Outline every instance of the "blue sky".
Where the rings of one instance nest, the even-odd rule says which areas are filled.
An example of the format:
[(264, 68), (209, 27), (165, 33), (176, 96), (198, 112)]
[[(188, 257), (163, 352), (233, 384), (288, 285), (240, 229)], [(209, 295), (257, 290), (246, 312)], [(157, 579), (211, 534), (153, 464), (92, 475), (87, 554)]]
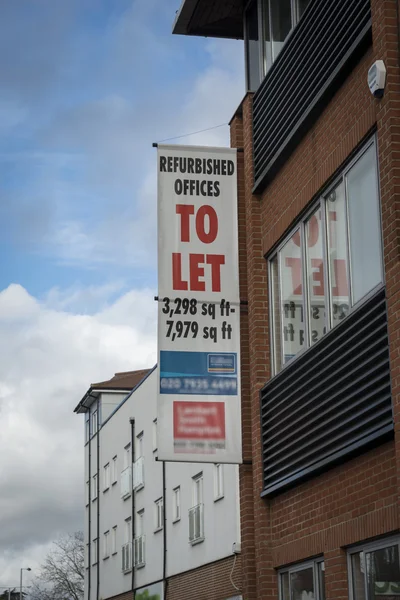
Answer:
[[(155, 286), (155, 193), (148, 179), (154, 174), (155, 152), (151, 149), (152, 142), (227, 122), (240, 98), (236, 96), (223, 114), (209, 99), (209, 115), (205, 106), (199, 114), (189, 114), (200, 75), (208, 69), (222, 69), (230, 76), (239, 70), (242, 50), (241, 42), (224, 42), (170, 35), (178, 1), (140, 0), (71, 0), (67, 1), (35, 0), (27, 3), (3, 2), (0, 26), (0, 66), (1, 80), (0, 117), (0, 250), (4, 258), (0, 274), (0, 290), (13, 282), (21, 283), (34, 297), (43, 298), (49, 289), (91, 285), (96, 286), (118, 280), (123, 288)], [(229, 130), (221, 127), (221, 138), (226, 145)]]
[[(25, 575), (29, 584), (56, 535), (83, 528), (83, 422), (72, 411), (91, 383), (113, 377), (114, 372), (154, 366), (156, 358), (156, 308), (153, 297), (156, 292), (156, 155), (151, 143), (227, 123), (244, 95), (243, 44), (235, 41), (188, 38), (170, 34), (179, 0), (4, 0), (1, 4), (0, 35), (0, 405), (2, 428), (0, 449), (0, 587), (18, 583), (21, 564), (34, 569)], [(219, 146), (229, 144), (229, 128), (225, 126), (181, 139), (178, 143)]]

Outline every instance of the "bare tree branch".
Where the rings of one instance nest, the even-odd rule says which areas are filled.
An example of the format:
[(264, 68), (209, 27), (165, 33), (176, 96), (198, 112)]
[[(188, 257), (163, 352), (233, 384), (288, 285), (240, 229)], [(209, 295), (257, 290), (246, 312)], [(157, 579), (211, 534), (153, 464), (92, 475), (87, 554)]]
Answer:
[(53, 543), (54, 549), (52, 549), (46, 557), (44, 562), (41, 566), (40, 573), (33, 583), (30, 593), (31, 600), (83, 600), (84, 584), (84, 539), (83, 532), (79, 531), (74, 533), (65, 535), (61, 537)]

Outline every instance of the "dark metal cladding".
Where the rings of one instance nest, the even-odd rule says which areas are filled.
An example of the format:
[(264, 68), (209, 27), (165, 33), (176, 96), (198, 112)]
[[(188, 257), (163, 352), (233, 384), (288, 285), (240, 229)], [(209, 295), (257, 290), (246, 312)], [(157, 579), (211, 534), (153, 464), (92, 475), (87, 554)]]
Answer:
[(173, 27), (173, 33), (177, 34), (239, 39), (243, 39), (243, 16), (244, 4), (243, 0), (185, 0), (178, 14)]
[(380, 290), (376, 295), (329, 333), (317, 344), (285, 368), (261, 390), (261, 416), (264, 481), (264, 497), (279, 492), (393, 436), (393, 424), (385, 290)]
[(329, 101), (337, 86), (347, 75), (371, 41), (371, 19), (370, 0), (349, 0), (338, 2), (330, 0), (313, 0), (309, 4), (299, 23), (287, 40), (281, 52), (254, 96), (253, 117), (254, 160), (255, 166), (255, 183), (254, 192), (259, 193), (287, 158), (306, 131), (316, 119), (321, 110)]

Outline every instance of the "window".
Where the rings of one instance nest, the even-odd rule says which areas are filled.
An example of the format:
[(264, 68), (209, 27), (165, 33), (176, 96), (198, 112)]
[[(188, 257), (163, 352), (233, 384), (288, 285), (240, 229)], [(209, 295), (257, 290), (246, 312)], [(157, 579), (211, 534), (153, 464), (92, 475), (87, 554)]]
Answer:
[(220, 499), (224, 497), (224, 492), (223, 469), (223, 464), (215, 464), (214, 467), (214, 500)]
[(163, 528), (164, 515), (163, 506), (163, 498), (161, 498), (156, 501), (155, 502), (155, 533)]
[(245, 15), (246, 55), (247, 86), (249, 90), (256, 90), (260, 83), (259, 33), (258, 20), (258, 11), (257, 2), (253, 1), (246, 12)]
[(278, 373), (283, 367), (302, 351), (316, 343), (331, 329), (340, 323), (358, 302), (383, 282), (380, 216), (375, 140), (371, 141), (344, 170), (341, 175), (314, 206), (310, 212), (282, 243), (269, 261), (271, 323), (274, 373)]
[(97, 564), (98, 560), (98, 540), (96, 537), (93, 541), (92, 548), (93, 548), (92, 565)]
[(97, 498), (97, 474), (94, 474), (92, 480), (92, 500), (98, 499)]
[(173, 503), (172, 522), (174, 523), (180, 520), (181, 516), (180, 503), (180, 487), (177, 487), (173, 489)]
[(142, 509), (137, 512), (136, 527), (136, 536), (139, 537), (143, 535), (144, 533), (144, 509)]
[(131, 517), (130, 517), (125, 520), (125, 543), (128, 543), (132, 541), (132, 526)]
[(193, 506), (196, 506), (203, 503), (203, 474), (202, 472), (192, 478), (193, 484)]
[(129, 443), (124, 449), (124, 469), (128, 468), (132, 464), (131, 455), (131, 446)]
[(111, 531), (111, 552), (113, 555), (117, 553), (117, 526), (113, 526), (112, 530)]
[(86, 505), (88, 505), (90, 500), (90, 481), (88, 480), (85, 485), (85, 501)]
[(117, 460), (117, 456), (114, 456), (112, 460), (111, 467), (112, 470), (111, 475), (111, 480), (113, 486), (116, 482), (117, 484), (118, 473), (117, 469), (118, 467)]
[(104, 466), (103, 473), (103, 490), (106, 491), (110, 486), (110, 464), (108, 463)]
[(349, 551), (348, 558), (350, 581), (350, 596), (351, 600), (377, 600), (382, 598), (399, 596), (400, 585), (399, 539), (395, 538), (391, 540), (385, 540), (378, 543), (368, 544)]
[(90, 438), (90, 422), (89, 417), (90, 417), (89, 413), (86, 413), (85, 416), (85, 442), (86, 444), (89, 440)]
[(248, 6), (245, 12), (244, 30), (245, 34), (246, 62), (247, 86), (249, 90), (255, 91), (282, 49), (289, 34), (299, 21), (307, 5), (310, 0), (253, 0)]
[(157, 419), (154, 419), (153, 421), (152, 434), (152, 438), (153, 452), (157, 450)]
[(136, 458), (139, 458), (143, 456), (144, 454), (144, 449), (143, 445), (144, 435), (143, 431), (137, 435), (137, 439), (136, 448), (137, 452), (136, 453)]
[(92, 415), (92, 435), (94, 435), (97, 433), (98, 427), (98, 414), (97, 410), (95, 410)]
[(325, 600), (325, 568), (323, 559), (317, 559), (317, 560), (293, 566), (288, 569), (284, 569), (279, 572), (279, 600), (302, 600), (305, 598), (311, 598), (314, 600)]
[(110, 533), (111, 532), (107, 531), (104, 533), (103, 540), (103, 559), (105, 559), (109, 557), (109, 541)]

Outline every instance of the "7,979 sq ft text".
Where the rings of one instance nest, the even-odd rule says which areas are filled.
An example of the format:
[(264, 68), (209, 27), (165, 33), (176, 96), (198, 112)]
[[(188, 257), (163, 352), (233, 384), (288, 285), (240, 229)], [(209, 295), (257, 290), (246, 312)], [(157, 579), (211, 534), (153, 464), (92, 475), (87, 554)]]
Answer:
[[(171, 339), (173, 341), (178, 338), (196, 338), (199, 332), (199, 324), (195, 321), (179, 321), (167, 320), (166, 322), (167, 328), (166, 337)], [(220, 332), (222, 339), (232, 339), (232, 325), (226, 321), (223, 321), (220, 328), (213, 326), (204, 326), (201, 331), (203, 339), (210, 339), (216, 344), (218, 340), (218, 335)]]

